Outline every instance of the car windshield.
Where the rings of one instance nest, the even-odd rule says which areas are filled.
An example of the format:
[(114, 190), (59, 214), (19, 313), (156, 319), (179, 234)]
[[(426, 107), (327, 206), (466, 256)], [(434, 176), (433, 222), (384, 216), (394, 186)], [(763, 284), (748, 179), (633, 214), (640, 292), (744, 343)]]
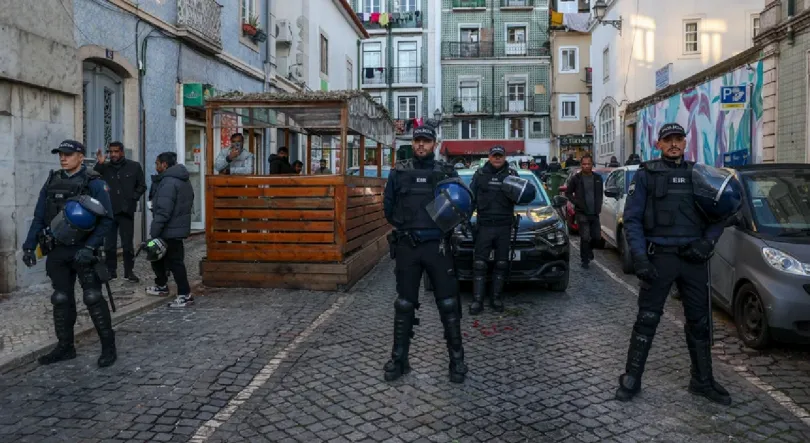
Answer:
[[(376, 166), (372, 167), (366, 167), (364, 172), (366, 177), (377, 177), (377, 167)], [(358, 167), (354, 167), (349, 170), (349, 175), (355, 176), (359, 176), (360, 171)], [(390, 168), (382, 168), (382, 178), (388, 178), (390, 172)]]
[[(549, 206), (548, 200), (543, 187), (540, 183), (538, 179), (533, 173), (528, 171), (524, 172), (519, 172), (519, 177), (529, 180), (536, 187), (537, 191), (535, 198), (533, 201), (523, 206)], [(460, 178), (469, 186), (472, 180), (473, 174), (460, 174)]]
[(758, 230), (764, 233), (779, 236), (810, 235), (810, 169), (774, 169), (765, 171), (755, 171), (744, 173), (743, 180), (754, 220)]

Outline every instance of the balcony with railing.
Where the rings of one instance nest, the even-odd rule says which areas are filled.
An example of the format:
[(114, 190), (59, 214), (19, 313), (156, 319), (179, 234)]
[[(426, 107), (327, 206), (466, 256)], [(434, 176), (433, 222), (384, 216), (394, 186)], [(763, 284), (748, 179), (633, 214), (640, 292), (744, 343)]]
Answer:
[(530, 94), (510, 94), (510, 95), (499, 97), (499, 112), (503, 114), (510, 114), (531, 113), (535, 112), (536, 107), (535, 104), (535, 96)]
[(458, 116), (473, 115), (481, 115), (492, 114), (493, 112), (492, 100), (486, 97), (465, 97), (454, 97), (451, 99), (449, 109), (451, 114)]
[(586, 67), (585, 70), (585, 77), (584, 81), (587, 87), (592, 87), (593, 79), (592, 80), (593, 68), (591, 67)]
[(416, 126), (416, 118), (411, 118), (407, 119), (394, 119), (395, 133), (396, 136), (408, 136), (412, 134), (413, 130)]
[(389, 83), (388, 77), (389, 73), (389, 69), (382, 67), (363, 67), (360, 73), (361, 75), (361, 84), (365, 86), (370, 85), (378, 85), (382, 86)]
[(373, 87), (378, 86), (406, 84), (422, 84), (425, 78), (425, 71), (423, 67), (419, 66), (417, 67), (395, 67), (391, 68), (375, 67), (367, 67), (362, 69), (361, 74), (361, 85)]
[(221, 27), (221, 6), (214, 0), (177, 0), (177, 33), (179, 37), (188, 43), (208, 53), (216, 54), (222, 52)]
[(535, 0), (500, 0), (500, 8), (503, 10), (516, 10), (533, 9), (535, 5)]
[[(368, 14), (358, 14), (365, 28), (370, 31), (392, 29), (406, 29), (410, 28), (419, 29), (423, 28), (423, 12), (415, 10), (413, 11), (400, 7), (399, 9), (389, 13), (388, 12), (374, 15)], [(382, 15), (386, 15), (385, 19), (381, 20)], [(385, 24), (381, 24), (383, 20)]]
[(419, 84), (423, 83), (424, 77), (424, 69), (421, 67), (398, 67), (390, 69), (392, 75), (391, 82), (394, 84)]
[(534, 57), (544, 57), (549, 56), (549, 47), (543, 43), (537, 42), (482, 41), (477, 42), (442, 42), (442, 59), (468, 59), (491, 58)]
[(466, 9), (486, 9), (486, 0), (452, 0), (452, 8), (455, 9), (465, 10)]

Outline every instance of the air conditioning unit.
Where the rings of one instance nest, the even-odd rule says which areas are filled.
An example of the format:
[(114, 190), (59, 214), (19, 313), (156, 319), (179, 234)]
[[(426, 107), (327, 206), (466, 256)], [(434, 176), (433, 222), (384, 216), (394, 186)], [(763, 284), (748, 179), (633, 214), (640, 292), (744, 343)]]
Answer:
[(276, 25), (276, 39), (277, 43), (283, 43), (292, 44), (293, 36), (292, 30), (290, 24), (288, 20), (277, 20)]
[(289, 66), (289, 57), (285, 56), (280, 56), (276, 58), (276, 71), (279, 76), (285, 77), (290, 73)]

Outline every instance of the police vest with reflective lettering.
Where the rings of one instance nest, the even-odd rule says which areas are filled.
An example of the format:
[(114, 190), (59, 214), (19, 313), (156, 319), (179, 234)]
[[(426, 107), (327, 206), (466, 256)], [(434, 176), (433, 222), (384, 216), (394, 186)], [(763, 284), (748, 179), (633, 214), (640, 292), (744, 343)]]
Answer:
[(692, 167), (694, 162), (685, 161), (686, 167), (671, 168), (662, 160), (647, 161), (641, 166), (646, 172), (648, 177), (646, 190), (647, 198), (644, 215), (644, 228), (646, 237), (702, 237), (707, 224), (697, 210), (694, 200), (692, 182)]
[(51, 171), (46, 190), (46, 208), (45, 221), (46, 225), (50, 225), (51, 221), (55, 218), (64, 207), (68, 199), (80, 195), (89, 194), (89, 181), (101, 177), (97, 172), (85, 169), (69, 177), (62, 171)]
[(434, 161), (433, 169), (414, 169), (413, 159), (398, 161), (395, 167), (397, 173), (398, 184), (396, 204), (393, 215), (397, 228), (403, 230), (438, 229), (435, 223), (430, 217), (425, 208), (433, 199), (435, 186), (441, 181), (449, 177), (449, 173), (455, 171), (453, 167), (440, 161)]
[(517, 172), (508, 167), (503, 168), (499, 171), (493, 173), (482, 167), (476, 171), (475, 181), (477, 189), (476, 201), (477, 213), (477, 224), (481, 226), (507, 226), (513, 224), (514, 212), (514, 204), (501, 189), (502, 184), (505, 178), (511, 175), (518, 176)]

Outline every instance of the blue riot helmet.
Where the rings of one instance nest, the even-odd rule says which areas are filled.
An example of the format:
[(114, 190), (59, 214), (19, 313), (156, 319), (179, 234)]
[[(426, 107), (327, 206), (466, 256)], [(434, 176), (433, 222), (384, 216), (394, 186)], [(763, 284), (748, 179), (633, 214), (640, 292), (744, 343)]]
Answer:
[(703, 164), (694, 164), (692, 170), (692, 183), (694, 200), (698, 208), (710, 223), (722, 222), (732, 216), (742, 207), (742, 185), (732, 169), (715, 167)]
[(524, 205), (534, 200), (536, 196), (536, 188), (530, 180), (516, 176), (512, 176), (510, 175), (504, 179), (501, 188), (501, 190), (512, 203), (520, 205)]
[(465, 183), (458, 177), (443, 180), (436, 185), (435, 190), (435, 198), (425, 207), (431, 218), (442, 232), (445, 233), (452, 231), (456, 226), (469, 220), (473, 211), (473, 198), (472, 193)]
[(99, 201), (87, 195), (80, 195), (82, 196), (72, 198), (67, 201), (63, 209), (51, 222), (50, 228), (54, 238), (59, 244), (70, 245), (76, 245), (86, 239), (95, 227), (98, 217), (106, 215), (106, 211)]

